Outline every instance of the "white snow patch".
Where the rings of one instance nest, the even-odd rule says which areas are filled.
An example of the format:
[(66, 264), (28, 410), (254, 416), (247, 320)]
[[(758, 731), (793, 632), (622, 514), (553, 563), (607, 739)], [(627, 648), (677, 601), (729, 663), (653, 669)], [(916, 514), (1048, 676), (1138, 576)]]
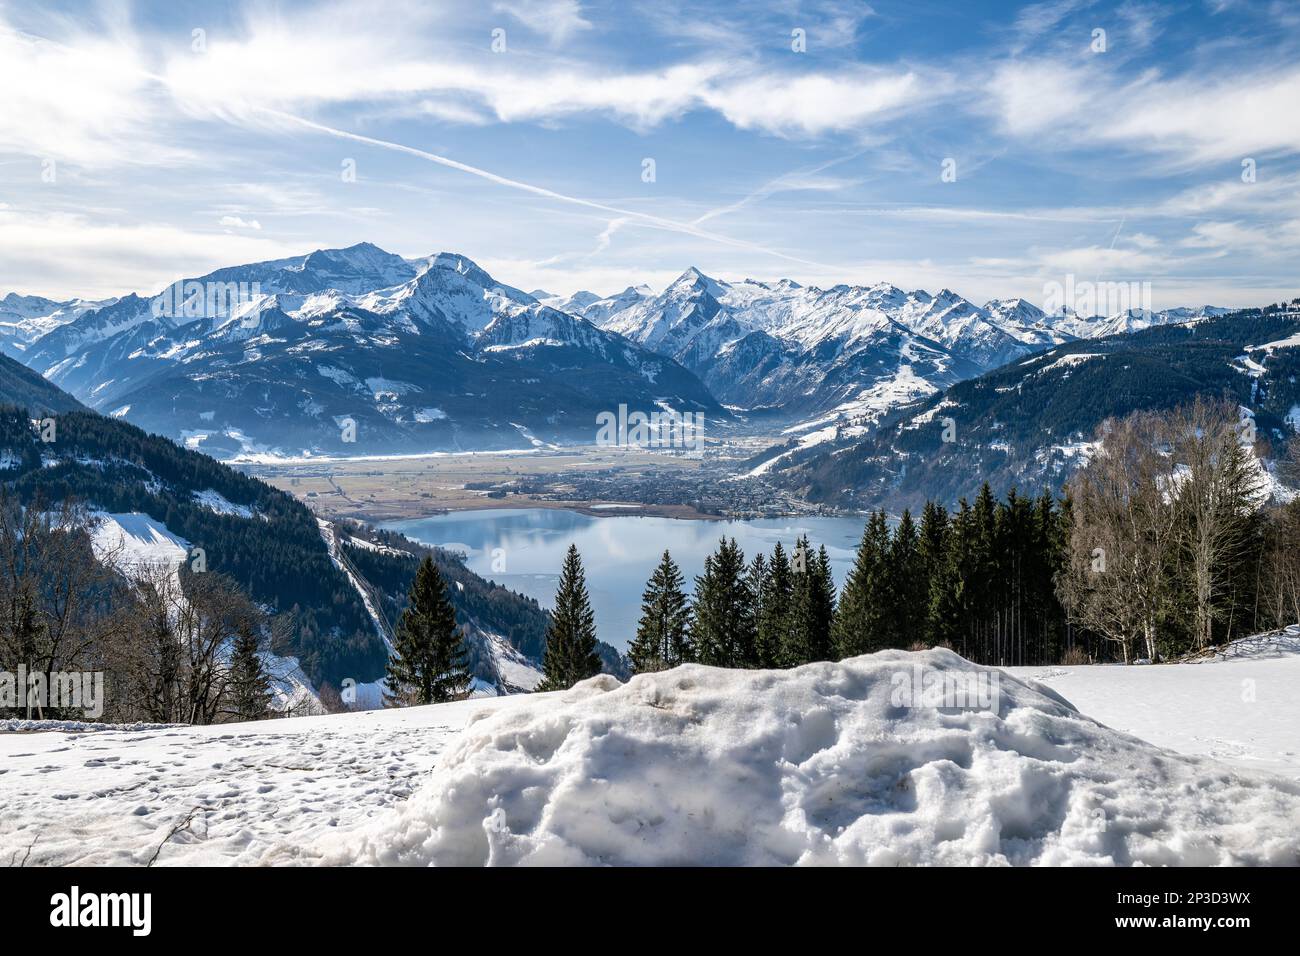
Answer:
[(189, 542), (172, 533), (165, 525), (142, 513), (109, 513), (97, 511), (92, 513), (96, 520), (92, 530), (92, 545), (97, 559), (127, 571), (156, 567), (178, 568), (188, 557), (190, 550)]
[(1247, 637), (1200, 660), (1166, 665), (1102, 665), (1043, 668), (1007, 668), (1011, 674), (1044, 682), (1070, 699), (1078, 707), (1105, 720), (1108, 726), (1182, 753), (1213, 758), (1238, 769), (1270, 771), (1300, 782), (1300, 697), (1294, 690), (1300, 683), (1300, 625), (1285, 631)]
[(1064, 356), (1038, 370), (1035, 374), (1041, 374), (1059, 368), (1066, 369), (1076, 367), (1091, 359), (1098, 358), (1105, 358), (1105, 354), (1095, 353), (1072, 353)]
[[(156, 866), (252, 864), (284, 842), (311, 844), (336, 828), (354, 829), (409, 797), (426, 777), (448, 742), (476, 714), (487, 708), (510, 707), (527, 698), (511, 696), (441, 705), (195, 727), (161, 728), (135, 725), (47, 728), (45, 733), (0, 733), (0, 806), (0, 862), (21, 858), (34, 841), (28, 865), (91, 865), (144, 866), (157, 851)], [(199, 808), (187, 830), (168, 836), (194, 808)]]
[(250, 506), (234, 504), (212, 488), (194, 492), (192, 496), (196, 502), (218, 514), (239, 516), (250, 519), (254, 514)]
[(514, 688), (526, 691), (532, 691), (542, 679), (543, 675), (529, 660), (502, 635), (484, 631), (483, 633), (501, 678)]
[[(534, 695), (470, 724), (415, 797), (362, 833), (333, 835), (301, 855), (334, 863), (427, 864), (691, 864), (1188, 865), (1293, 863), (1300, 848), (1300, 782), (1233, 772), (1214, 761), (1170, 753), (1085, 717), (1048, 688), (972, 664), (946, 650), (913, 654), (897, 651), (783, 671), (726, 670), (693, 665), (633, 678), (626, 686), (604, 674), (561, 694)], [(964, 710), (897, 705), (897, 681), (916, 666), (954, 677), (999, 674), (1000, 690), (995, 708)]]

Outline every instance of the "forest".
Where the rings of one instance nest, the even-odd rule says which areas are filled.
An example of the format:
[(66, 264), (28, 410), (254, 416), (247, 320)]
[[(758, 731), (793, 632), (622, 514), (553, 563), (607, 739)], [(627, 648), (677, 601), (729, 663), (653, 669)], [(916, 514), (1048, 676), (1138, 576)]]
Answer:
[(733, 541), (722, 540), (688, 598), (672, 556), (667, 551), (644, 591), (640, 626), (628, 652), (634, 670), (642, 673), (692, 661), (731, 667), (785, 667), (891, 649), (947, 647), (978, 663), (1005, 666), (1101, 662), (1163, 661), (1193, 655), (1243, 636), (1300, 621), (1300, 498), (1279, 502), (1269, 489), (1273, 478), (1253, 453), (1253, 422), (1230, 403), (1200, 399), (1165, 413), (1141, 412), (1101, 423), (1092, 459), (1065, 484), (1062, 495), (1021, 496), (1013, 489), (999, 501), (987, 483), (951, 511), (927, 502), (918, 522), (907, 509), (892, 527), (883, 510), (871, 514), (843, 588), (835, 592), (825, 551), (800, 538), (789, 555), (781, 546), (748, 562)]

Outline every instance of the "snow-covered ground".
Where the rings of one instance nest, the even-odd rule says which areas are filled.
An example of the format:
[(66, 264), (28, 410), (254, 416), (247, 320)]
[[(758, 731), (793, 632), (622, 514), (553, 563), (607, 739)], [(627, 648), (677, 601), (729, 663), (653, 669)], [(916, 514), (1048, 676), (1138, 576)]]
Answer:
[(156, 865), (204, 865), (252, 863), (283, 843), (311, 845), (339, 826), (350, 830), (395, 807), (425, 782), (439, 754), (476, 711), (513, 706), (527, 697), (514, 696), (427, 707), (201, 727), (0, 734), (0, 866), (27, 857), (27, 865), (146, 865), (157, 852)]
[[(600, 676), (565, 694), (524, 695), (421, 708), (208, 727), (0, 734), (0, 861), (106, 864), (276, 863), (912, 863), (1183, 864), (1300, 863), (1300, 636), (1240, 643), (1227, 658), (1167, 666), (988, 670), (946, 652), (895, 652), (787, 671), (728, 671), (692, 666), (619, 684)], [(943, 710), (898, 699), (900, 675), (935, 674), (986, 682), (999, 675), (994, 707)]]
[(1300, 781), (1300, 627), (1290, 633), (1256, 636), (1231, 644), (1228, 652), (1202, 661), (1158, 666), (1101, 666), (1007, 669), (1014, 675), (1038, 679), (1068, 699), (1080, 710), (1111, 727), (1181, 753), (1214, 758), (1236, 768), (1275, 773)]

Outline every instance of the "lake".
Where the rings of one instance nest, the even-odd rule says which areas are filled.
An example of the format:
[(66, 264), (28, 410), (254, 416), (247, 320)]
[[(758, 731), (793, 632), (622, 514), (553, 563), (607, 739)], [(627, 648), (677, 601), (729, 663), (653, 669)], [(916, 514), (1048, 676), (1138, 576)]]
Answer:
[(390, 522), (383, 525), (422, 543), (466, 553), (468, 568), (509, 588), (537, 599), (544, 607), (552, 607), (563, 557), (572, 542), (581, 552), (599, 637), (622, 651), (635, 634), (644, 586), (665, 549), (670, 550), (686, 580), (686, 592), (692, 591), (695, 576), (702, 572), (706, 556), (715, 551), (721, 536), (735, 537), (749, 560), (759, 550), (769, 554), (778, 540), (789, 554), (797, 537), (806, 533), (814, 549), (826, 545), (837, 585), (842, 585), (862, 534), (865, 517), (808, 517), (723, 521), (689, 520), (616, 514), (596, 516), (558, 509), (493, 509), (456, 512), (427, 518)]

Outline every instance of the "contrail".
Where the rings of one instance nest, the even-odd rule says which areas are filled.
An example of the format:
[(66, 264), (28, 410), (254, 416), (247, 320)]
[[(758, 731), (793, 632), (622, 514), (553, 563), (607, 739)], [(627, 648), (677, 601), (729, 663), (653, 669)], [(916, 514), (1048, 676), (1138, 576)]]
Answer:
[[(293, 114), (254, 104), (246, 104), (250, 109), (317, 132), (409, 155), (486, 180), (493, 183), (549, 199), (595, 210), (653, 227), (686, 235), (820, 269), (841, 272), (850, 271), (841, 266), (831, 265), (795, 256), (751, 242), (736, 239), (699, 228), (695, 225), (650, 214), (621, 208), (573, 196), (513, 179), (437, 154), (395, 142), (367, 136), (319, 123)], [(176, 97), (174, 86), (168, 77), (150, 70), (138, 69), (137, 74), (161, 85)], [(66, 45), (38, 35), (18, 33), (26, 39), (70, 52)]]
[(790, 177), (797, 175), (815, 175), (841, 163), (861, 156), (867, 150), (860, 150), (853, 153), (833, 159), (813, 167), (797, 169), (769, 181), (747, 195), (732, 203), (706, 212), (691, 222), (691, 226), (696, 227), (710, 219), (736, 211), (756, 201), (764, 199), (778, 192), (788, 191), (798, 187), (789, 185)]
[(626, 219), (634, 220), (653, 227), (676, 232), (746, 250), (759, 252), (789, 261), (817, 268), (844, 272), (844, 268), (794, 256), (751, 242), (736, 239), (699, 228), (695, 225), (651, 214), (625, 209), (559, 192), (513, 179), (437, 154), (399, 143), (367, 136), (323, 124), (292, 114), (264, 107), (252, 106), (257, 111), (317, 132), (409, 155), (481, 178), (496, 184), (530, 193), (534, 195), (591, 209)]

